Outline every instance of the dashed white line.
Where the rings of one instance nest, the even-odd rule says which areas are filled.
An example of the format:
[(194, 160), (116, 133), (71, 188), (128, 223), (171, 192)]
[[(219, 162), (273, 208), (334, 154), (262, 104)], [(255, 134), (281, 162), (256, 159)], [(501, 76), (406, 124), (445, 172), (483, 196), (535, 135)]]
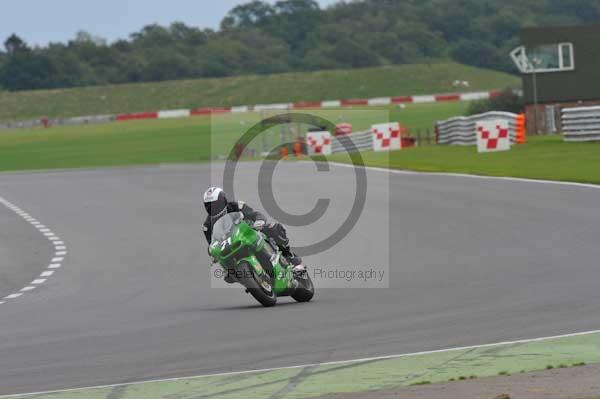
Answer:
[(67, 248), (64, 242), (49, 228), (15, 205), (1, 197), (0, 198), (0, 203), (20, 216), (34, 227), (48, 239), (54, 246), (54, 253), (51, 261), (47, 269), (40, 274), (39, 278), (35, 279), (27, 286), (23, 288), (18, 292), (7, 296), (0, 300), (0, 305), (8, 303), (8, 301), (16, 299), (20, 297), (24, 294), (35, 290), (47, 281), (47, 277), (52, 276), (56, 270), (62, 267), (62, 263), (67, 252)]

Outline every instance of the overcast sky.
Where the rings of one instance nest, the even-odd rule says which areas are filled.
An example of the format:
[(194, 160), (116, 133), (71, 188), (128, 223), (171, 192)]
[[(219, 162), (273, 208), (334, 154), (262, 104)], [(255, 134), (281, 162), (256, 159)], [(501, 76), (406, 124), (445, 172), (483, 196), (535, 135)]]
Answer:
[[(221, 20), (229, 10), (238, 4), (248, 2), (243, 0), (75, 0), (16, 0), (3, 2), (0, 12), (0, 41), (3, 42), (11, 33), (16, 33), (30, 44), (46, 45), (51, 40), (64, 42), (74, 37), (76, 31), (83, 30), (112, 41), (119, 38), (125, 38), (131, 33), (148, 24), (156, 23), (167, 25), (175, 21), (181, 21), (193, 26), (217, 28)], [(337, 0), (318, 0), (322, 7), (335, 3)], [(268, 1), (274, 4), (275, 0)]]

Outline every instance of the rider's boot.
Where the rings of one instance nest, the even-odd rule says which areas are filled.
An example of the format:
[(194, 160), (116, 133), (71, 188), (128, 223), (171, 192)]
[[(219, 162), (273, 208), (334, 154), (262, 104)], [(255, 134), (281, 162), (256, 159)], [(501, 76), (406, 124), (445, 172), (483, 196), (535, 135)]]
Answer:
[(305, 266), (304, 266), (301, 258), (291, 251), (290, 246), (282, 248), (282, 253), (283, 255), (293, 267), (292, 271), (295, 275), (299, 275), (305, 272), (306, 270)]

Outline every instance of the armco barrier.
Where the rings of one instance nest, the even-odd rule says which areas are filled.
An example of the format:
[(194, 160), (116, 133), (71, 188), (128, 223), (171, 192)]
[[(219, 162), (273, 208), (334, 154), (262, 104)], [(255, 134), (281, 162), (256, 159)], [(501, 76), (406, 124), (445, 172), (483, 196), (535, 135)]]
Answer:
[(50, 126), (61, 125), (74, 125), (97, 124), (102, 124), (107, 123), (114, 122), (116, 118), (114, 115), (99, 115), (97, 116), (88, 116), (68, 118), (56, 119), (50, 120), (49, 123)]
[(600, 106), (588, 107), (564, 108), (561, 115), (562, 119), (563, 131), (564, 140), (570, 142), (593, 141), (600, 141)]
[(29, 129), (31, 128), (43, 126), (42, 120), (24, 120), (26, 121), (4, 122), (0, 122), (0, 129)]
[(443, 121), (437, 122), (436, 126), (437, 138), (438, 144), (455, 145), (477, 145), (477, 138), (475, 126), (476, 122), (495, 119), (507, 120), (509, 123), (509, 130), (511, 143), (516, 143), (517, 114), (506, 112), (489, 112), (482, 114), (476, 115), (469, 117), (456, 117)]
[[(94, 116), (86, 116), (67, 118), (60, 118), (47, 120), (47, 125), (50, 126), (73, 125), (101, 124), (114, 122), (116, 119), (116, 115), (98, 115)], [(45, 126), (43, 118), (38, 120), (33, 120), (14, 122), (8, 122), (0, 123), (0, 129), (26, 129)]]

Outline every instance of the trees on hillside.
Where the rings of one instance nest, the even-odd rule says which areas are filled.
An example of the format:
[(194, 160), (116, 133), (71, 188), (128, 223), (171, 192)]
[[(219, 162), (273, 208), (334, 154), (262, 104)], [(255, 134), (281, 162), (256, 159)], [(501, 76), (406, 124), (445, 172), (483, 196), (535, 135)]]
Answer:
[(177, 22), (169, 26), (149, 25), (130, 35), (128, 39), (110, 43), (83, 31), (66, 43), (52, 43), (44, 47), (31, 48), (16, 33), (7, 38), (0, 54), (0, 87), (11, 90), (19, 90), (191, 78), (232, 76), (243, 74), (263, 74), (292, 71), (358, 67), (419, 62), (439, 58), (450, 58), (467, 64), (506, 71), (513, 69), (507, 54), (518, 42), (518, 33), (521, 25), (566, 24), (600, 22), (600, 4), (595, 0), (435, 0), (358, 0), (339, 3), (322, 10), (315, 0), (279, 0), (272, 4), (265, 1), (255, 0), (234, 8), (225, 16), (218, 31), (193, 27)]

